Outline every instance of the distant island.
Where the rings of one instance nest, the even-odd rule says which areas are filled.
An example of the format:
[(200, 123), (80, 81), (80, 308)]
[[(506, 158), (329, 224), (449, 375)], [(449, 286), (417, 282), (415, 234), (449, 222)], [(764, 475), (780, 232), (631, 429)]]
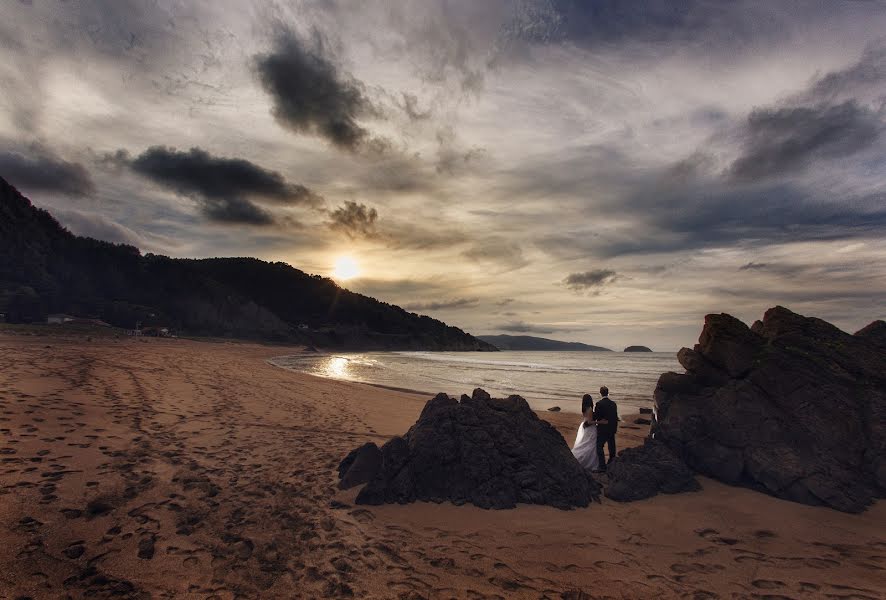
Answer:
[(645, 346), (636, 345), (632, 345), (625, 348), (622, 352), (652, 352), (652, 350)]
[(0, 176), (0, 314), (10, 323), (37, 323), (77, 321), (98, 321), (132, 331), (138, 326), (171, 334), (249, 339), (348, 349), (402, 349), (472, 351), (496, 351), (495, 347), (441, 321), (342, 288), (329, 278), (308, 274), (282, 262), (271, 263), (252, 258), (179, 259), (140, 252), (139, 248), (72, 235), (47, 211), (37, 208)]
[(492, 335), (479, 335), (478, 338), (502, 350), (523, 351), (611, 351), (611, 349), (577, 342), (568, 342), (532, 336)]

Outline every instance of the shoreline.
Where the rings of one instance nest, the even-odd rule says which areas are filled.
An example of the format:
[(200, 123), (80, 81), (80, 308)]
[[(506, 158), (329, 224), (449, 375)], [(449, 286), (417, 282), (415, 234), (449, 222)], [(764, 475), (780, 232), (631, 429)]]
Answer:
[[(429, 399), (442, 391), (456, 398), (465, 393), (469, 394), (476, 388), (495, 389), (497, 382), (491, 381), (469, 384), (465, 389), (435, 390), (424, 390), (409, 385), (361, 380), (329, 374), (311, 372), (310, 367), (316, 366), (316, 361), (339, 357), (349, 361), (348, 354), (363, 356), (370, 354), (405, 354), (400, 351), (345, 352), (313, 351), (305, 350), (271, 357), (266, 361), (273, 366), (286, 370), (328, 380), (361, 384), (389, 390), (426, 395)], [(490, 392), (497, 397), (506, 397), (512, 394), (518, 395), (527, 400), (535, 411), (546, 411), (556, 406), (560, 412), (576, 416), (580, 415), (580, 400), (583, 394), (589, 392), (597, 396), (596, 391), (592, 389), (575, 387), (573, 392), (566, 395), (558, 394), (551, 396), (537, 396), (538, 390), (531, 392)], [(620, 407), (624, 407), (623, 421), (628, 421), (624, 417), (631, 416), (631, 424), (641, 408), (652, 408), (653, 404), (652, 394), (640, 395), (633, 393), (626, 393), (615, 398)], [(538, 354), (540, 359), (549, 352), (559, 354), (584, 354), (580, 352), (538, 351), (526, 352), (516, 351), (522, 353)], [(295, 359), (294, 364), (286, 364), (286, 359)], [(563, 367), (568, 373), (573, 367)], [(415, 377), (407, 373), (403, 377)], [(477, 370), (483, 371), (478, 365)], [(450, 384), (450, 388), (456, 387)]]
[[(406, 432), (430, 396), (311, 376), (266, 363), (280, 348), (248, 343), (224, 344), (186, 340), (85, 339), (0, 335), (0, 560), (6, 567), (0, 575), (2, 594), (43, 598), (94, 596), (204, 598), (331, 597), (387, 598), (408, 597), (558, 597), (569, 592), (616, 598), (751, 597), (768, 594), (788, 597), (842, 595), (877, 597), (886, 586), (886, 504), (881, 500), (860, 516), (800, 505), (702, 478), (703, 491), (622, 504), (607, 499), (573, 511), (526, 505), (503, 511), (422, 503), (368, 507), (353, 504), (358, 489), (338, 491), (336, 467), (348, 450)], [(577, 424), (574, 414), (535, 411), (572, 442)], [(619, 428), (619, 448), (639, 443), (647, 429), (627, 423)]]

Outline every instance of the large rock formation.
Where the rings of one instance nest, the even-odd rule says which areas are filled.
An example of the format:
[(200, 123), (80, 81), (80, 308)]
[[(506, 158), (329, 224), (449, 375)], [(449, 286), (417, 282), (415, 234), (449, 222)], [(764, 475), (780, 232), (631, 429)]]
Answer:
[(871, 324), (854, 337), (819, 319), (805, 317), (776, 306), (750, 328), (728, 314), (708, 315), (699, 342), (693, 350), (683, 348), (677, 356), (686, 374), (666, 373), (660, 377), (655, 394), (656, 416), (652, 432), (696, 471), (731, 484), (751, 486), (782, 498), (813, 505), (825, 505), (847, 512), (858, 512), (886, 491), (886, 353), (882, 344), (884, 324)]
[(661, 441), (650, 439), (640, 446), (623, 450), (606, 468), (609, 481), (605, 494), (610, 499), (625, 502), (648, 498), (660, 493), (670, 494), (700, 490), (701, 488), (693, 473), (685, 463)]
[[(463, 395), (459, 401), (440, 393), (426, 404), (418, 420), (404, 436), (391, 438), (381, 449), (381, 465), (356, 497), (357, 504), (404, 503), (416, 501), (471, 503), (483, 508), (513, 508), (518, 503), (543, 504), (565, 509), (587, 506), (590, 500), (599, 498), (600, 486), (585, 473), (556, 429), (538, 417), (523, 398), (514, 395), (506, 399), (493, 399), (483, 390), (475, 389), (471, 397)], [(349, 470), (358, 463), (355, 451), (341, 465), (340, 478), (349, 479)], [(361, 453), (371, 453), (364, 448)]]

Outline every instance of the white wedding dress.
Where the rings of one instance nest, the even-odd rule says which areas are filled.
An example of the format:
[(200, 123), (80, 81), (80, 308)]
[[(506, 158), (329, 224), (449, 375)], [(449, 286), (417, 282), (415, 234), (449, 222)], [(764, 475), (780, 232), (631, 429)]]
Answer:
[(599, 462), (596, 445), (597, 439), (597, 427), (593, 425), (584, 428), (584, 420), (579, 426), (572, 452), (579, 463), (586, 471), (590, 472), (599, 469)]

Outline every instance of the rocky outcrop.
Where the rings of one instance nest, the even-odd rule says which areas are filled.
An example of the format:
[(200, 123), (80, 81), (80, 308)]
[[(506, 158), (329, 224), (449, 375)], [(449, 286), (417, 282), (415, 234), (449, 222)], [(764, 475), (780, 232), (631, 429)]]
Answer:
[[(406, 503), (416, 501), (471, 503), (483, 508), (513, 508), (518, 503), (543, 504), (565, 509), (587, 506), (590, 500), (599, 498), (600, 486), (585, 473), (556, 429), (538, 417), (523, 398), (515, 395), (505, 399), (493, 399), (484, 390), (476, 389), (470, 397), (463, 395), (460, 401), (441, 393), (427, 403), (418, 420), (404, 436), (391, 438), (381, 449), (381, 465), (355, 499), (358, 504)], [(344, 481), (357, 463), (356, 458), (345, 459), (339, 472)]]
[(609, 482), (605, 494), (607, 498), (623, 502), (632, 501), (648, 498), (660, 493), (672, 494), (681, 492), (696, 491), (701, 488), (693, 473), (683, 461), (660, 440), (647, 440), (644, 445), (623, 450), (607, 467), (607, 471)]
[(699, 342), (694, 349), (683, 348), (678, 354), (679, 363), (686, 369), (686, 374), (668, 373), (661, 375), (655, 392), (656, 418), (652, 430), (656, 440), (664, 443), (694, 470), (730, 484), (750, 486), (781, 498), (812, 505), (825, 505), (847, 512), (858, 512), (886, 492), (886, 354), (882, 345), (883, 325), (874, 323), (853, 336), (820, 319), (803, 317), (779, 306), (766, 312), (763, 320), (750, 327), (726, 314), (708, 315)]
[(633, 345), (625, 348), (622, 352), (652, 352), (652, 350), (645, 346)]
[(349, 489), (358, 485), (364, 484), (371, 480), (381, 467), (383, 455), (375, 443), (367, 443), (350, 452), (340, 464), (338, 470), (340, 480), (339, 489)]

